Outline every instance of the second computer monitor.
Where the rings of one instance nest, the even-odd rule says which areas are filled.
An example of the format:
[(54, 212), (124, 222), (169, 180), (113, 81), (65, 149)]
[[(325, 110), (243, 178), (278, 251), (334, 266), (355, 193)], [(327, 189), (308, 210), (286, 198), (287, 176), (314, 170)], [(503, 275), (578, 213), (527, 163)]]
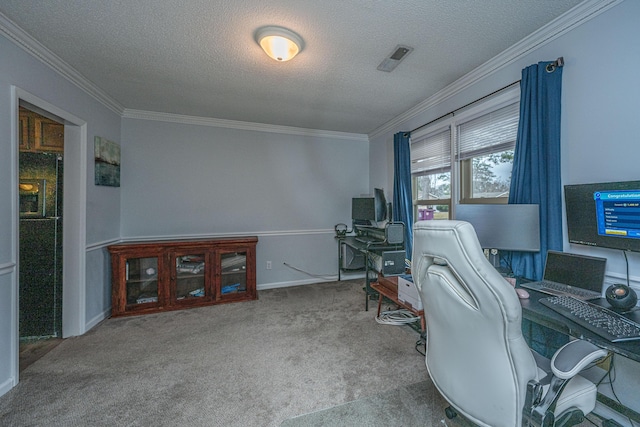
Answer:
[(368, 225), (381, 222), (388, 219), (388, 207), (383, 189), (375, 188), (373, 197), (356, 197), (352, 199), (352, 219), (357, 223), (366, 223)]

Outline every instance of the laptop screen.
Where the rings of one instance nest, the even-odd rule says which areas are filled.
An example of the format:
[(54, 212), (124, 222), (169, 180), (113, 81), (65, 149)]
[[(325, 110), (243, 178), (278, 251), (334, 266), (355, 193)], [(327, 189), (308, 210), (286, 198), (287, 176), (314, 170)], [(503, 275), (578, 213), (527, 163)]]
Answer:
[(606, 266), (606, 258), (594, 257), (567, 253), (552, 251), (548, 251), (543, 279), (601, 293), (603, 284)]

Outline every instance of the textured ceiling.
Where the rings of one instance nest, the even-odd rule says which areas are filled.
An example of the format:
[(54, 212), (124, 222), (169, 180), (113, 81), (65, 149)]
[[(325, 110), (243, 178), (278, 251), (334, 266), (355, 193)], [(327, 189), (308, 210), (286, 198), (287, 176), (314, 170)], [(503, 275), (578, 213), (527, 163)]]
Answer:
[[(578, 4), (580, 0), (184, 0), (1, 0), (0, 12), (53, 52), (126, 109), (366, 134), (413, 107)], [(305, 47), (301, 54), (289, 62), (278, 63), (267, 57), (253, 39), (255, 29), (267, 25), (280, 25), (295, 31), (304, 39)], [(416, 49), (391, 73), (379, 72), (376, 67), (400, 43)]]

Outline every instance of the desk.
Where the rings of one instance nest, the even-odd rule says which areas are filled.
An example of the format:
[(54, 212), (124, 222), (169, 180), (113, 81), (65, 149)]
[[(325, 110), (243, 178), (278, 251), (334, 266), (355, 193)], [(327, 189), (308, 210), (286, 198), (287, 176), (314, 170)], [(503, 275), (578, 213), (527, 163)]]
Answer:
[[(640, 362), (640, 341), (633, 341), (614, 343), (608, 341), (591, 332), (574, 322), (543, 305), (538, 301), (542, 298), (550, 296), (543, 293), (527, 289), (530, 299), (521, 299), (522, 313), (523, 318), (527, 319), (533, 322), (564, 334), (591, 342), (600, 347), (630, 359)], [(640, 414), (626, 407), (620, 405), (616, 402), (600, 393), (598, 393), (597, 400), (618, 412), (640, 423)], [(640, 324), (640, 311), (637, 310), (626, 316), (632, 320)], [(604, 298), (594, 303), (607, 307), (610, 307)]]
[(380, 295), (378, 302), (377, 316), (380, 316), (382, 302), (383, 296), (388, 298), (399, 306), (407, 310), (420, 317), (421, 327), (422, 332), (426, 331), (426, 326), (424, 314), (424, 310), (416, 310), (410, 305), (403, 302), (398, 299), (398, 276), (385, 277), (379, 274), (378, 281), (371, 284), (372, 289), (378, 292)]
[[(530, 295), (529, 299), (521, 299), (522, 313), (524, 318), (541, 325), (570, 336), (586, 340), (600, 347), (611, 351), (633, 360), (640, 362), (640, 340), (614, 343), (608, 341), (591, 332), (574, 322), (543, 305), (538, 301), (542, 298), (550, 296), (543, 293), (527, 289)], [(640, 323), (640, 311), (636, 311), (628, 317), (634, 321)], [(609, 306), (605, 299), (601, 299), (595, 303), (607, 307)]]
[(338, 250), (339, 254), (338, 261), (338, 269), (339, 275), (338, 280), (341, 280), (340, 272), (342, 271), (342, 254), (341, 245), (345, 244), (358, 251), (364, 254), (365, 286), (365, 310), (368, 311), (368, 304), (369, 298), (373, 293), (370, 283), (376, 280), (369, 277), (370, 267), (370, 254), (382, 255), (382, 252), (400, 250), (404, 249), (404, 244), (373, 243), (364, 243), (356, 240), (356, 236), (347, 236), (338, 238)]

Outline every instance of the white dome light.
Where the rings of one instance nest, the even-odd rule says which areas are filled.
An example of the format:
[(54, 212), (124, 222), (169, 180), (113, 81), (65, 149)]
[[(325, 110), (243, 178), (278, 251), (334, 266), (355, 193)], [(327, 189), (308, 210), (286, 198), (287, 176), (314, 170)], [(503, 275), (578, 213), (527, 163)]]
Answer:
[(303, 48), (303, 41), (298, 35), (291, 31), (281, 27), (268, 26), (260, 28), (256, 33), (255, 38), (256, 42), (260, 45), (267, 55), (279, 62), (284, 62), (289, 60), (296, 56)]

